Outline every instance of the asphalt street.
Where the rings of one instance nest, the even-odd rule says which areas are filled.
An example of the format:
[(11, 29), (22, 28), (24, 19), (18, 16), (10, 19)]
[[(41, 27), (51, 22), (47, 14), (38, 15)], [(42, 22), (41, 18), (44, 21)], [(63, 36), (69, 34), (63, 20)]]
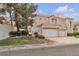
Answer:
[(11, 50), (9, 51), (4, 52), (0, 52), (0, 56), (79, 56), (79, 44), (73, 44), (75, 45), (70, 45), (62, 46), (52, 47), (40, 48), (28, 49), (24, 49), (12, 51)]

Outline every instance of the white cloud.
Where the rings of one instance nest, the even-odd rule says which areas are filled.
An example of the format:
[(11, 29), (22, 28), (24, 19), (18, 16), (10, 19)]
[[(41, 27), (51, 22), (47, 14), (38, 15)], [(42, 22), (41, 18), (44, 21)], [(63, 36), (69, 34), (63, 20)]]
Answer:
[(54, 10), (54, 14), (60, 16), (64, 16), (74, 18), (75, 20), (79, 20), (79, 14), (78, 10), (77, 12), (75, 8), (71, 8), (67, 5), (63, 6), (61, 6)]
[(66, 13), (68, 14), (63, 14), (63, 16), (74, 18), (74, 20), (79, 20), (79, 12), (75, 12), (70, 14)]
[(55, 9), (54, 13), (65, 13), (70, 12), (74, 12), (74, 9), (73, 8), (69, 8), (69, 6), (67, 5), (63, 6), (61, 6), (56, 9)]
[(63, 16), (66, 16), (69, 17), (67, 16), (72, 17), (79, 17), (79, 13), (72, 13), (70, 14), (63, 14)]

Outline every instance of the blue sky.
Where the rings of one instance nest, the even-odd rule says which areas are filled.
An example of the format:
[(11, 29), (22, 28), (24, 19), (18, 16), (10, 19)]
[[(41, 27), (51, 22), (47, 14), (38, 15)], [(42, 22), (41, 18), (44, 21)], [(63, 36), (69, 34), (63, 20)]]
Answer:
[(50, 14), (61, 16), (65, 16), (74, 18), (75, 20), (79, 20), (79, 3), (37, 3), (38, 7), (37, 11), (35, 12), (39, 13)]

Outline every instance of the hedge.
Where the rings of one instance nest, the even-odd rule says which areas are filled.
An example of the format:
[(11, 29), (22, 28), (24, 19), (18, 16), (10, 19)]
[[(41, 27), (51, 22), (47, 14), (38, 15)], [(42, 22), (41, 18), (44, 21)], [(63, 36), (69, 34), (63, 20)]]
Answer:
[(15, 37), (16, 36), (23, 36), (28, 34), (28, 32), (24, 31), (16, 32), (18, 31), (11, 31), (10, 33), (9, 31), (9, 36)]
[(36, 32), (35, 34), (34, 32), (35, 37), (39, 38), (40, 39), (44, 39), (46, 38), (42, 35), (40, 35)]
[(68, 33), (67, 36), (75, 36), (79, 35), (79, 32), (76, 32), (72, 33)]

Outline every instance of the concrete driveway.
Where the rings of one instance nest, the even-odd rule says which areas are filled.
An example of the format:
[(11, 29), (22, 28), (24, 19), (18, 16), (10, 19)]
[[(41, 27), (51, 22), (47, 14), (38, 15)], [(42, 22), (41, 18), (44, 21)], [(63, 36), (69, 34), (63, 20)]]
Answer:
[(79, 38), (71, 37), (53, 37), (51, 38), (47, 38), (47, 39), (55, 41), (59, 44), (79, 44)]

